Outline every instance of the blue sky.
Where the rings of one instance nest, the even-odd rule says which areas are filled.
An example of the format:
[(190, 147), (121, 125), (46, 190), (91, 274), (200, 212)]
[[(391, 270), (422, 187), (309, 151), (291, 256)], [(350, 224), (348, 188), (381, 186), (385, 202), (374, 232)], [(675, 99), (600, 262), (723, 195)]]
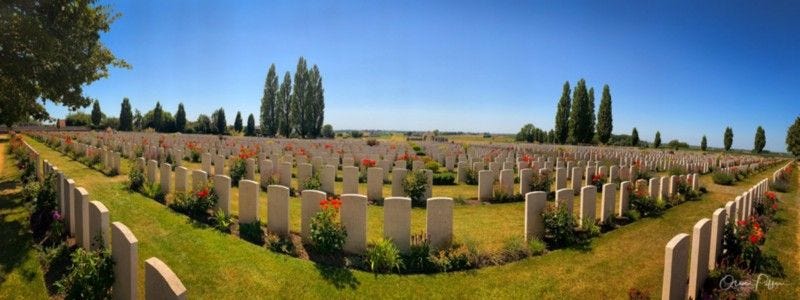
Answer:
[[(548, 130), (553, 127), (556, 105), (565, 79), (573, 84), (582, 77), (599, 92), (604, 83), (611, 85), (615, 133), (629, 133), (635, 125), (643, 140), (651, 140), (658, 129), (664, 141), (679, 139), (696, 145), (705, 133), (711, 146), (720, 147), (725, 126), (734, 128), (734, 148), (751, 149), (756, 126), (763, 125), (767, 136), (767, 150), (785, 151), (785, 131), (798, 114), (800, 78), (800, 3), (772, 1), (669, 1), (665, 2), (633, 1), (542, 2), (466, 1), (438, 2), (328, 1), (311, 3), (296, 1), (126, 1), (109, 3), (121, 16), (101, 39), (118, 56), (133, 65), (133, 70), (112, 70), (110, 77), (87, 86), (85, 93), (100, 100), (103, 111), (116, 117), (123, 97), (129, 97), (134, 107), (145, 113), (158, 101), (173, 114), (179, 102), (184, 102), (190, 120), (223, 106), (231, 123), (236, 111), (257, 116), (268, 66), (274, 62), (280, 74), (294, 71), (299, 55), (321, 68), (326, 98), (325, 121), (337, 128), (420, 130), (453, 130), (504, 133), (514, 133), (526, 122)], [(49, 107), (53, 116), (60, 117), (67, 113), (63, 108)]]

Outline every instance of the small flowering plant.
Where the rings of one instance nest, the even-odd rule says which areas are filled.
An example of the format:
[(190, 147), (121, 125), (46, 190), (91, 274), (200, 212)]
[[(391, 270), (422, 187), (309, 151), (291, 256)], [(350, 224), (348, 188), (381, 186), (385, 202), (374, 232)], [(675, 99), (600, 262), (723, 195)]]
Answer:
[(376, 160), (368, 159), (369, 158), (365, 158), (361, 160), (361, 165), (365, 168), (375, 167), (376, 165)]
[(246, 170), (246, 161), (256, 155), (256, 151), (243, 146), (241, 146), (238, 155), (234, 161), (229, 171), (231, 179), (233, 184), (238, 186), (238, 182), (244, 177)]
[(602, 190), (602, 186), (606, 183), (606, 178), (604, 174), (602, 173), (597, 173), (592, 176), (591, 180), (591, 184), (597, 187), (598, 191)]
[(192, 162), (196, 162), (195, 163), (200, 161), (201, 154), (202, 152), (202, 148), (197, 142), (191, 141), (186, 144), (186, 148), (189, 150), (191, 163)]
[(310, 231), (311, 241), (313, 245), (314, 249), (324, 254), (333, 254), (341, 251), (347, 236), (347, 232), (344, 226), (338, 221), (339, 211), (342, 203), (340, 199), (334, 197), (330, 197), (320, 201), (320, 211), (316, 213), (311, 222)]

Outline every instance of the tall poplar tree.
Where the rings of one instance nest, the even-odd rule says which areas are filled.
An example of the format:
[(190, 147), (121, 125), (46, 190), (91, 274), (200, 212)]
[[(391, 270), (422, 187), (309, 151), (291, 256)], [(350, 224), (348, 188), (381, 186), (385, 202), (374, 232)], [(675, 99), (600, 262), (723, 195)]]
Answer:
[(293, 128), (301, 138), (305, 138), (308, 133), (308, 128), (305, 122), (307, 115), (308, 107), (306, 106), (308, 97), (307, 93), (308, 89), (308, 71), (306, 61), (303, 57), (300, 57), (297, 64), (296, 71), (294, 75), (294, 82), (293, 91), (291, 99), (290, 112), (291, 123)]
[(764, 129), (760, 126), (758, 126), (756, 132), (754, 140), (754, 152), (758, 153), (762, 152), (766, 144), (766, 140), (765, 133)]
[(237, 113), (235, 117), (234, 126), (234, 130), (237, 132), (242, 132), (243, 128), (243, 122), (240, 111), (237, 111)]
[(179, 103), (177, 111), (175, 117), (175, 126), (176, 124), (175, 130), (178, 132), (183, 132), (185, 131), (187, 122), (186, 115), (184, 107), (182, 103)]
[(100, 123), (102, 120), (102, 114), (98, 100), (94, 100), (93, 107), (91, 113), (91, 118), (92, 124), (95, 128), (99, 127)]
[(247, 124), (245, 128), (245, 133), (244, 131), (245, 136), (255, 136), (256, 129), (255, 128), (255, 121), (254, 116), (251, 112), (248, 117)]
[(631, 146), (638, 147), (640, 141), (639, 137), (638, 130), (634, 127), (631, 134)]
[(569, 124), (569, 133), (568, 142), (572, 144), (586, 144), (591, 143), (593, 135), (593, 129), (591, 126), (591, 122), (592, 116), (589, 108), (590, 102), (585, 80), (581, 78), (578, 82), (573, 93), (572, 106), (570, 111)]
[(119, 121), (120, 121), (118, 130), (123, 131), (133, 131), (133, 115), (131, 106), (128, 98), (127, 97), (123, 99), (121, 105), (121, 109), (119, 117)]
[(700, 147), (702, 151), (706, 151), (707, 149), (707, 139), (705, 135), (702, 136)]
[(653, 143), (653, 148), (659, 148), (661, 145), (661, 136), (660, 131), (657, 131), (655, 135), (655, 137)]
[(280, 86), (276, 100), (276, 114), (278, 129), (278, 133), (282, 136), (287, 138), (291, 135), (292, 129), (291, 105), (292, 99), (292, 79), (290, 73), (287, 71)]
[(260, 120), (262, 133), (267, 136), (274, 136), (278, 131), (278, 122), (279, 124), (278, 115), (277, 99), (278, 91), (278, 80), (274, 64), (272, 64), (269, 69), (267, 75), (264, 87), (263, 95), (261, 101)]
[(725, 151), (729, 151), (731, 148), (733, 140), (734, 134), (733, 136), (732, 128), (728, 127), (726, 127), (724, 134), (724, 147)]
[(612, 105), (612, 101), (609, 87), (606, 83), (603, 88), (601, 101), (598, 113), (597, 122), (597, 133), (598, 139), (602, 144), (606, 144), (610, 140), (612, 133), (613, 128)]
[(555, 119), (554, 134), (554, 143), (563, 144), (567, 142), (569, 134), (569, 122), (571, 103), (570, 95), (571, 91), (569, 81), (566, 81), (563, 86), (562, 93), (558, 103)]

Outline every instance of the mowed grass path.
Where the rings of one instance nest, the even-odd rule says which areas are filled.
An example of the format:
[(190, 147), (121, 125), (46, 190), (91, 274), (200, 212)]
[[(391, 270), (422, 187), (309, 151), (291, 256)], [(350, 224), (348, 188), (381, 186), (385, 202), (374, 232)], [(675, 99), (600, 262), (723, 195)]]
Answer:
[[(375, 275), (364, 272), (322, 267), (310, 262), (274, 253), (243, 241), (234, 236), (195, 226), (185, 216), (175, 213), (152, 200), (125, 190), (125, 175), (108, 178), (28, 138), (29, 143), (90, 193), (92, 199), (101, 201), (109, 207), (112, 221), (120, 221), (128, 225), (140, 241), (140, 290), (143, 283), (143, 261), (152, 256), (159, 257), (171, 267), (187, 287), (191, 298), (221, 299), (286, 297), (331, 298), (377, 297), (388, 298), (449, 298), (524, 297), (547, 298), (625, 298), (628, 289), (633, 287), (650, 291), (652, 295), (660, 294), (664, 245), (676, 234), (690, 231), (695, 222), (701, 218), (710, 216), (714, 210), (778, 168), (751, 177), (733, 188), (719, 189), (705, 175), (700, 181), (712, 191), (702, 201), (686, 203), (670, 210), (661, 218), (645, 219), (605, 234), (592, 242), (592, 251), (560, 250), (507, 265), (464, 272), (434, 275)], [(503, 235), (522, 234), (522, 204), (478, 206), (474, 216), (464, 215), (459, 220), (460, 210), (456, 210), (456, 236), (461, 226), (474, 226), (501, 240)], [(497, 220), (482, 220), (481, 210), (503, 216)], [(293, 216), (299, 215), (299, 206), (292, 204)], [(381, 209), (370, 207), (370, 217)], [(514, 223), (510, 228), (504, 223)]]
[(37, 251), (32, 246), (31, 236), (29, 232), (29, 220), (30, 210), (21, 197), (21, 187), (18, 183), (19, 174), (13, 160), (6, 160), (7, 137), (3, 136), (0, 145), (0, 299), (46, 299), (48, 296), (38, 258)]

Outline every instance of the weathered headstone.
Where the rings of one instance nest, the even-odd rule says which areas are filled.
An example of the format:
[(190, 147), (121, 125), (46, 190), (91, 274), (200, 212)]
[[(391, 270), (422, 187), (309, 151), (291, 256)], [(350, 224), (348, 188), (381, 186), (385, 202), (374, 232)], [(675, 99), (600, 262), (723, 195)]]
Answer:
[(596, 187), (592, 185), (581, 187), (581, 196), (580, 213), (579, 226), (585, 226), (588, 224), (594, 224), (596, 219)]
[(406, 197), (403, 187), (403, 181), (407, 174), (407, 169), (403, 168), (394, 168), (392, 171), (392, 188), (391, 197)]
[(231, 178), (225, 175), (215, 175), (213, 179), (214, 183), (214, 191), (218, 199), (216, 204), (215, 209), (220, 210), (226, 214), (224, 215), (230, 215), (230, 200)]
[(325, 192), (314, 190), (305, 190), (301, 192), (301, 237), (304, 242), (310, 242), (310, 234), (311, 222), (315, 215), (321, 210), (320, 203), (327, 198)]
[(403, 253), (408, 252), (410, 245), (411, 215), (411, 199), (406, 197), (387, 197), (384, 202), (384, 236), (392, 241), (397, 248)]
[(383, 177), (384, 179), (383, 168), (371, 167), (367, 169), (367, 195), (369, 200), (383, 199)]
[(631, 181), (622, 181), (620, 187), (620, 194), (618, 210), (618, 215), (622, 216), (628, 209), (629, 205), (629, 200), (631, 188)]
[(206, 172), (201, 170), (193, 170), (192, 173), (192, 191), (198, 191), (202, 189), (207, 186), (208, 182), (208, 176)]
[(90, 241), (90, 250), (97, 250), (103, 248), (108, 249), (110, 241), (109, 234), (109, 211), (100, 201), (90, 201), (89, 206), (89, 230), (88, 230)]
[(718, 259), (722, 253), (722, 243), (723, 239), (725, 222), (726, 218), (726, 213), (724, 208), (719, 208), (715, 210), (712, 216), (709, 255), (708, 263), (708, 267), (711, 271), (717, 267)]
[(573, 204), (574, 194), (573, 190), (568, 188), (563, 188), (565, 189), (560, 189), (556, 191), (555, 199), (555, 203), (557, 208), (566, 207), (568, 212), (573, 213)]
[(75, 215), (76, 243), (82, 248), (88, 250), (90, 249), (89, 228), (88, 222), (89, 216), (88, 210), (89, 194), (83, 187), (76, 187), (74, 191), (74, 195), (75, 203), (74, 201)]
[(342, 168), (343, 178), (343, 194), (358, 194), (358, 167), (350, 166), (345, 166)]
[(602, 188), (601, 215), (600, 222), (605, 224), (611, 222), (613, 218), (614, 207), (616, 195), (616, 183), (605, 183)]
[(693, 229), (691, 251), (691, 258), (689, 268), (690, 269), (689, 276), (688, 296), (691, 298), (697, 299), (708, 274), (709, 245), (711, 229), (711, 221), (707, 217), (697, 222)]
[(672, 238), (666, 245), (665, 250), (664, 271), (662, 281), (662, 288), (661, 299), (682, 300), (686, 299), (687, 291), (687, 286), (688, 276), (687, 267), (689, 259), (689, 235), (682, 233)]
[(178, 193), (186, 193), (188, 189), (187, 186), (187, 178), (188, 170), (186, 167), (180, 166), (175, 168), (175, 191)]
[(114, 270), (113, 298), (131, 300), (137, 299), (138, 248), (138, 240), (133, 234), (127, 226), (119, 222), (113, 222), (111, 226), (111, 230), (112, 246), (111, 251), (114, 262), (113, 270)]
[(239, 180), (239, 224), (246, 224), (254, 222), (258, 220), (259, 204), (259, 185), (257, 182), (250, 180)]
[(167, 265), (157, 258), (151, 257), (145, 261), (145, 299), (170, 299), (183, 300), (187, 298), (187, 291), (181, 281), (177, 276)]
[(534, 239), (542, 239), (544, 235), (544, 226), (542, 214), (547, 204), (547, 193), (542, 191), (533, 191), (525, 194), (525, 237), (526, 241), (530, 241)]
[(367, 197), (363, 195), (353, 194), (344, 194), (340, 196), (342, 201), (341, 210), (341, 223), (346, 229), (347, 235), (343, 249), (346, 253), (361, 254), (366, 250), (366, 232), (367, 210)]
[(289, 193), (290, 191), (288, 187), (279, 185), (270, 185), (267, 189), (267, 227), (269, 231), (283, 237), (288, 237), (290, 220), (289, 219)]
[(320, 176), (321, 190), (326, 193), (333, 194), (335, 193), (334, 188), (336, 173), (337, 168), (333, 165), (328, 164), (323, 166)]
[(435, 197), (427, 200), (426, 210), (427, 214), (426, 229), (427, 236), (430, 242), (430, 246), (434, 249), (441, 249), (452, 242), (453, 234), (453, 199), (444, 197)]

